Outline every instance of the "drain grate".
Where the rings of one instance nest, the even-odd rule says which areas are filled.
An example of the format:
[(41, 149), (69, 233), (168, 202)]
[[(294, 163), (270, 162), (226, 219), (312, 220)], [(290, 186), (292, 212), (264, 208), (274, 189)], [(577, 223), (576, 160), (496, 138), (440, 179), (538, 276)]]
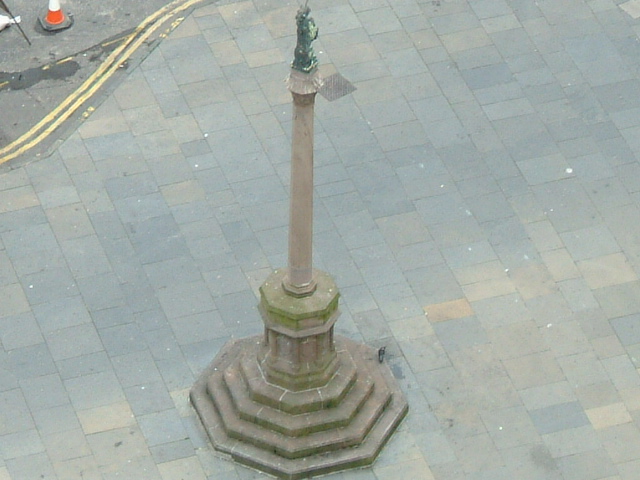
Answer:
[(323, 79), (323, 84), (319, 91), (322, 96), (329, 101), (334, 101), (342, 97), (351, 93), (357, 88), (341, 75), (338, 72)]

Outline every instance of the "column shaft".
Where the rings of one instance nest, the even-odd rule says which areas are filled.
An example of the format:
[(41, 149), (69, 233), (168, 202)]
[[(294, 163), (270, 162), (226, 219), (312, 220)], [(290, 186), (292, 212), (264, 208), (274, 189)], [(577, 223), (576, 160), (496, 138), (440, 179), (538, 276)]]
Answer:
[(299, 94), (292, 91), (293, 102), (292, 150), (289, 241), (289, 262), (288, 277), (285, 281), (285, 288), (291, 293), (299, 295), (312, 294), (315, 288), (312, 265), (313, 205), (313, 167), (314, 113), (315, 93)]

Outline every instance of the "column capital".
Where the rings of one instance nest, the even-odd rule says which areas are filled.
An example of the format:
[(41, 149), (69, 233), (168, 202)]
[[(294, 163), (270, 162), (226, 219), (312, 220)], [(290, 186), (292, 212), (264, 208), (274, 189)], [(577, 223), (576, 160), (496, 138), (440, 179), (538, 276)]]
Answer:
[(323, 84), (323, 79), (318, 69), (317, 68), (307, 74), (291, 68), (290, 74), (286, 81), (287, 87), (292, 93), (302, 95), (311, 94), (315, 94)]

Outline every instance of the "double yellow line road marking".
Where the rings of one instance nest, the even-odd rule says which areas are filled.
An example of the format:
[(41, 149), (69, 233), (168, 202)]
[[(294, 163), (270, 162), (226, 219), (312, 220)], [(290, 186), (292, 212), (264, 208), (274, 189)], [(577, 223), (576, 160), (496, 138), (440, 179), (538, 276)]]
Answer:
[[(80, 87), (66, 98), (52, 111), (26, 133), (0, 150), (0, 165), (5, 163), (21, 155), (40, 143), (46, 138), (95, 94), (98, 90), (132, 55), (153, 33), (159, 29), (169, 20), (174, 18), (182, 12), (205, 0), (175, 0), (148, 17), (130, 34), (123, 39), (122, 44), (115, 49), (110, 54), (91, 76), (86, 79)], [(179, 25), (183, 18), (177, 18), (171, 24), (169, 31), (174, 29)], [(83, 116), (86, 118), (93, 108), (89, 107)]]

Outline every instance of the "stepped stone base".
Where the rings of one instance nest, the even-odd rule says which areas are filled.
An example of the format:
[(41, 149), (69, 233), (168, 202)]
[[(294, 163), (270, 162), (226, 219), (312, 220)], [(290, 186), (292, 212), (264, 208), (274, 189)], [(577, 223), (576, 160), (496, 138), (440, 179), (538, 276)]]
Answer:
[(199, 378), (191, 391), (191, 400), (215, 448), (229, 455), (238, 462), (285, 479), (298, 479), (371, 464), (385, 443), (408, 411), (408, 405), (388, 367), (378, 362), (377, 350), (339, 336), (334, 337), (338, 366), (330, 380), (323, 386), (297, 391), (289, 390), (266, 380), (260, 360), (268, 346), (264, 344), (263, 335), (229, 342)]

